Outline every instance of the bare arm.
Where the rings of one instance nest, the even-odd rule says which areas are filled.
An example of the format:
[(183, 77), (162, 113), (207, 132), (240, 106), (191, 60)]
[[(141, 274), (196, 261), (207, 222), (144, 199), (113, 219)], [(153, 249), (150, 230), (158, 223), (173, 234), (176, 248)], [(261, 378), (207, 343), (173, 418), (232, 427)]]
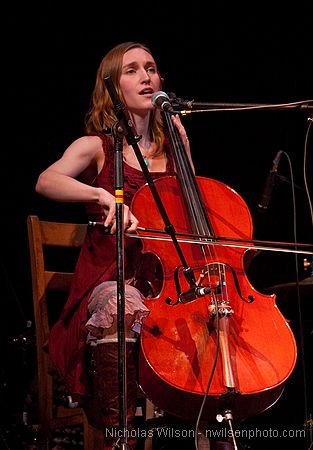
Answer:
[(65, 151), (62, 157), (40, 174), (35, 188), (37, 192), (51, 199), (58, 201), (70, 202), (93, 201), (97, 201), (99, 196), (99, 189), (88, 185), (81, 182), (76, 179), (84, 170), (92, 165), (96, 165), (101, 151), (101, 140), (97, 137), (88, 137), (87, 136), (78, 139), (71, 144)]
[[(40, 174), (35, 187), (37, 193), (39, 193), (53, 200), (64, 202), (95, 202), (102, 206), (106, 219), (104, 224), (106, 226), (112, 225), (112, 233), (115, 233), (115, 197), (105, 189), (91, 186), (76, 179), (86, 168), (93, 167), (98, 174), (104, 162), (104, 157), (101, 140), (95, 136), (86, 136), (78, 139), (71, 144), (65, 151), (62, 157)], [(135, 231), (138, 223), (137, 219), (133, 216), (125, 204), (124, 217), (124, 222), (129, 231)]]

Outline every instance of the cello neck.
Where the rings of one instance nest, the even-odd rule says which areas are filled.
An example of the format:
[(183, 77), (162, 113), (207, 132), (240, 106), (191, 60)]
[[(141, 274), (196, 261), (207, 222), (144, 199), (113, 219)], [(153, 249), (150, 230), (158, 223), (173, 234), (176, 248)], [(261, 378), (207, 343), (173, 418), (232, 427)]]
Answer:
[(177, 129), (174, 125), (171, 119), (171, 114), (167, 112), (163, 112), (167, 129), (172, 153), (175, 163), (176, 170), (178, 178), (182, 191), (183, 196), (188, 213), (193, 233), (201, 235), (201, 234), (205, 234), (209, 236), (214, 236), (214, 231), (207, 214), (205, 206), (189, 159), (184, 145)]

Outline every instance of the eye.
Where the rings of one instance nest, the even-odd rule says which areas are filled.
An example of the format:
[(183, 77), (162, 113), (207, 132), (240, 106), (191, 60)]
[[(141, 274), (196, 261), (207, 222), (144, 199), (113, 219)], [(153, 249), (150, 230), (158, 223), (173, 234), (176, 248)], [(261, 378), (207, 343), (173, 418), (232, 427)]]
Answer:
[(135, 73), (135, 69), (131, 68), (127, 69), (125, 73), (128, 74), (130, 74)]
[(156, 68), (154, 66), (150, 66), (152, 67), (147, 68), (147, 72), (150, 73), (156, 73)]

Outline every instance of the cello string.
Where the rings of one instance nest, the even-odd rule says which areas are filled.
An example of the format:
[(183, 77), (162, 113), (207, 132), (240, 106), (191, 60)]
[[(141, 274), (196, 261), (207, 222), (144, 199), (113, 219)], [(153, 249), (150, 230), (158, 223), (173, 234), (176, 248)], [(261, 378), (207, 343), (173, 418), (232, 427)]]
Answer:
[[(200, 194), (190, 161), (180, 135), (177, 129), (174, 125), (170, 113), (164, 113), (166, 123), (170, 141), (178, 179), (182, 190), (191, 228), (194, 234), (199, 235), (213, 235), (213, 229), (205, 210), (203, 201)], [(204, 260), (204, 267), (202, 272), (204, 272), (206, 267), (208, 267), (208, 253), (211, 260), (216, 249), (206, 246), (202, 246), (201, 250)], [(212, 284), (210, 270), (207, 270), (209, 286)]]
[(198, 235), (202, 234), (211, 235), (214, 233), (211, 225), (208, 220), (200, 194), (197, 188), (197, 186), (191, 165), (185, 148), (182, 142), (178, 130), (174, 127), (170, 114), (165, 114), (166, 122), (170, 140), (172, 146), (172, 150), (179, 182), (183, 192), (183, 197), (185, 201), (189, 218), (194, 233)]

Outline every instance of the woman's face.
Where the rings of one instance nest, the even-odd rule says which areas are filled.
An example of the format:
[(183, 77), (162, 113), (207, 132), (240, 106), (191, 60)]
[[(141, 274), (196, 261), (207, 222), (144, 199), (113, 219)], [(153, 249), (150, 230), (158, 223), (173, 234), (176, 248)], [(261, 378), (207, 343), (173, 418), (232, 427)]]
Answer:
[(122, 67), (120, 79), (120, 85), (124, 98), (126, 104), (129, 110), (138, 114), (146, 113), (149, 110), (153, 109), (151, 98), (154, 92), (160, 90), (161, 85), (161, 81), (155, 61), (150, 53), (141, 48), (135, 48), (126, 52), (123, 57)]

